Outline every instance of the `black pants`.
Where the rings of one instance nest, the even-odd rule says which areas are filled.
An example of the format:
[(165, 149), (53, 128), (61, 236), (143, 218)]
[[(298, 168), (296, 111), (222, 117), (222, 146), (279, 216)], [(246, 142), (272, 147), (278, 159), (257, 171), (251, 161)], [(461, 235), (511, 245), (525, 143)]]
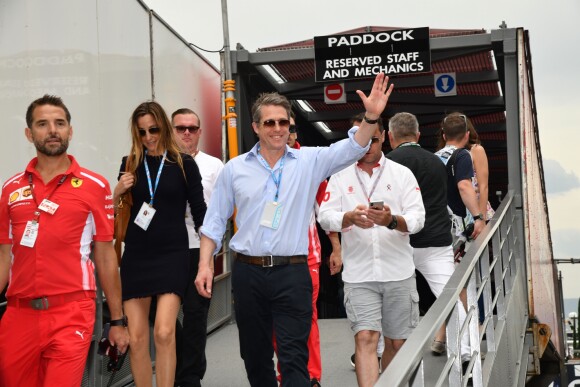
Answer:
[(283, 377), (283, 386), (304, 387), (310, 386), (309, 376), (307, 368), (308, 356), (307, 340), (310, 333), (312, 310), (312, 283), (307, 264), (292, 264), (265, 268), (234, 261), (232, 280), (236, 318), (239, 331), (240, 351), (251, 387), (278, 387), (274, 368), (272, 335), (275, 334), (278, 348), (278, 359)]
[(199, 249), (190, 249), (190, 254), (191, 260), (189, 274), (189, 280), (183, 301), (183, 327), (176, 330), (176, 348), (177, 352), (176, 385), (187, 387), (198, 387), (206, 372), (207, 364), (205, 353), (207, 332), (207, 325), (208, 313), (210, 305), (210, 299), (200, 296), (195, 286), (194, 281), (197, 275), (199, 260)]

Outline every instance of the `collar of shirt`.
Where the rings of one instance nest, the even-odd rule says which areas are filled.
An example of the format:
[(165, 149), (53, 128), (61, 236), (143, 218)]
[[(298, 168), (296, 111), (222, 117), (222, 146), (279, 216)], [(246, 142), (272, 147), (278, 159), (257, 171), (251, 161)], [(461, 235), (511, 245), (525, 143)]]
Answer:
[[(80, 177), (80, 166), (72, 155), (67, 155), (67, 156), (71, 162), (70, 166), (64, 174), (69, 175), (76, 177)], [(38, 162), (38, 157), (34, 157), (29, 163), (26, 168), (26, 173), (30, 173), (36, 178), (42, 180), (42, 178), (38, 171), (35, 168)], [(62, 174), (61, 174), (57, 176), (62, 176)]]
[[(245, 160), (248, 161), (253, 158), (259, 159), (258, 158), (258, 151), (259, 143), (256, 143), (252, 148), (246, 155), (246, 156)], [(296, 151), (298, 150), (288, 147), (290, 146), (286, 145), (285, 157), (286, 155), (288, 156), (295, 159), (297, 158)], [(278, 160), (276, 164), (277, 166), (280, 160)]]
[[(386, 158), (384, 154), (382, 154), (380, 159), (373, 167), (373, 174), (375, 173), (374, 169), (378, 168), (385, 164), (386, 160)], [(356, 167), (362, 169), (360, 166), (360, 162), (359, 160), (356, 164)]]

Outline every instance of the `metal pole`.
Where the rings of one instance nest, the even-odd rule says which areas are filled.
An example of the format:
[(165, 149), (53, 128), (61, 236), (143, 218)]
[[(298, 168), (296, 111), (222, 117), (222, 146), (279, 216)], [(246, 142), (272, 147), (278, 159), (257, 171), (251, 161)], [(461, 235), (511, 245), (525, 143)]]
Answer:
[(225, 78), (223, 90), (225, 94), (225, 114), (224, 119), (226, 120), (228, 140), (229, 155), (228, 159), (232, 159), (238, 155), (237, 126), (237, 115), (235, 111), (235, 82), (232, 78), (229, 34), (227, 5), (227, 0), (222, 0), (222, 17), (224, 40), (224, 62)]

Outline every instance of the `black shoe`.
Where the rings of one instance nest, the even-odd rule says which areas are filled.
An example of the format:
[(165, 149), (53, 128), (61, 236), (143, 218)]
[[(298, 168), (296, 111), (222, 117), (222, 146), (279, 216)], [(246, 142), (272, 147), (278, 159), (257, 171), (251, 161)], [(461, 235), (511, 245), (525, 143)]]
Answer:
[(472, 377), (472, 373), (466, 374), (469, 364), (470, 361), (469, 360), (465, 360), (467, 361), (462, 362), (462, 371), (463, 377), (468, 378), (467, 386), (472, 386), (473, 384)]
[(312, 378), (310, 382), (311, 382), (311, 387), (321, 387), (321, 385), (317, 378)]

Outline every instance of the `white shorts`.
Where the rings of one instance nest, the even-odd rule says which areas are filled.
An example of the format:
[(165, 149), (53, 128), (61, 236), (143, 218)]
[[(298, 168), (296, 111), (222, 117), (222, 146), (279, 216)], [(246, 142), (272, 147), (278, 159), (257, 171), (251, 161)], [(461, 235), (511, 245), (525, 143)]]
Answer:
[(453, 249), (452, 246), (446, 246), (442, 247), (413, 248), (413, 258), (416, 269), (423, 275), (428, 283), (433, 294), (437, 297), (441, 294), (444, 287), (455, 270)]

